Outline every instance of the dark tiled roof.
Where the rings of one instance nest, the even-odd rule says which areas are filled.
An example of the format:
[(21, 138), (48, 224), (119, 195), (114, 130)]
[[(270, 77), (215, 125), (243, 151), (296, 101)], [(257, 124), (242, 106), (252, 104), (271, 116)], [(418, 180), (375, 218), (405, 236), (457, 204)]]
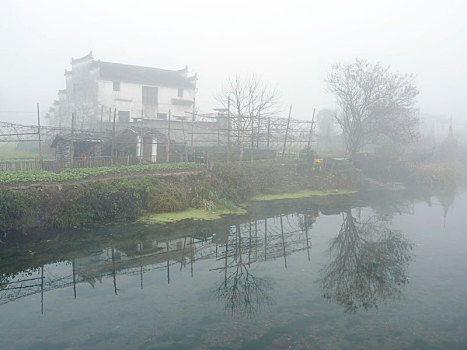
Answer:
[[(108, 141), (108, 137), (96, 135), (91, 133), (84, 133), (80, 134), (74, 134), (73, 137), (74, 142), (81, 142), (100, 143), (104, 143), (107, 139)], [(71, 142), (72, 137), (71, 134), (59, 134), (58, 136), (57, 134), (51, 145), (52, 148), (56, 147), (59, 141)]]
[(187, 88), (194, 89), (196, 86), (196, 76), (192, 77), (187, 77), (183, 76), (184, 70), (178, 71), (174, 71), (148, 67), (107, 62), (97, 61), (100, 73), (100, 79), (114, 81), (161, 86)]

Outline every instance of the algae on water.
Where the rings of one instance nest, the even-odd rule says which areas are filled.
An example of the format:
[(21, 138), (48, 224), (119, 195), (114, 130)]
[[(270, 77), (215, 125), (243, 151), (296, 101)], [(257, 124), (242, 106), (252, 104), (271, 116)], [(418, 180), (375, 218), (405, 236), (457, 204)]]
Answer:
[(358, 191), (354, 190), (338, 189), (328, 190), (324, 191), (318, 190), (305, 190), (297, 192), (290, 193), (270, 194), (266, 194), (254, 196), (251, 200), (258, 201), (264, 201), (282, 199), (292, 199), (308, 197), (315, 196), (319, 196), (338, 195), (355, 193)]
[(198, 209), (190, 208), (184, 211), (161, 213), (153, 214), (142, 217), (136, 221), (139, 223), (150, 224), (170, 223), (176, 222), (188, 219), (191, 220), (215, 220), (221, 218), (222, 215), (241, 215), (246, 214), (246, 210), (238, 207), (232, 210), (220, 210), (210, 211)]

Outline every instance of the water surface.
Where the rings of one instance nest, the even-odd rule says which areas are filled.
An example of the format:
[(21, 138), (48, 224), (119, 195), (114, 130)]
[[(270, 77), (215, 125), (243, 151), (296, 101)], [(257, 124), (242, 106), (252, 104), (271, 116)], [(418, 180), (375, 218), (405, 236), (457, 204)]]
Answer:
[(464, 223), (467, 193), (451, 193), (421, 199), (407, 194), (391, 195), (373, 194), (331, 199), (306, 199), (252, 204), (246, 216), (229, 218), (209, 223), (182, 223), (163, 226), (121, 225), (88, 231), (70, 232), (46, 234), (36, 243), (10, 242), (0, 248), (0, 328), (2, 332), (2, 349), (284, 349), (288, 348), (303, 349), (467, 349), (467, 237)]

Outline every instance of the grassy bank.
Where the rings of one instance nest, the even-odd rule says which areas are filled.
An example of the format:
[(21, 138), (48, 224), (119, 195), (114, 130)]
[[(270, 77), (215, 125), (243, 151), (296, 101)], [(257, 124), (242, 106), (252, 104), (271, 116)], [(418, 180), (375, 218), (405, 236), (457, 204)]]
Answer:
[[(11, 232), (28, 233), (37, 228), (51, 228), (58, 229), (91, 226), (116, 222), (132, 221), (142, 217), (148, 222), (169, 222), (184, 219), (213, 219), (227, 213), (241, 213), (237, 205), (261, 194), (275, 195), (283, 193), (293, 193), (305, 189), (312, 192), (304, 192), (302, 195), (335, 193), (335, 189), (354, 189), (358, 180), (355, 171), (347, 164), (315, 164), (306, 162), (273, 160), (265, 162), (237, 162), (229, 164), (219, 164), (211, 171), (206, 170), (195, 174), (170, 175), (164, 177), (147, 175), (135, 178), (122, 178), (58, 184), (54, 186), (37, 185), (20, 189), (0, 188), (0, 233), (5, 234)], [(178, 170), (184, 165), (177, 165)]]

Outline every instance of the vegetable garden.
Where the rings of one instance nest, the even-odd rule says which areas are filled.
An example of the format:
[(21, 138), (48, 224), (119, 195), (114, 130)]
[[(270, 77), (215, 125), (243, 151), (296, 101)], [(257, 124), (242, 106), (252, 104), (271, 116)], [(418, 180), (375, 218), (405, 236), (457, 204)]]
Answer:
[(183, 162), (181, 163), (162, 163), (142, 165), (132, 165), (128, 166), (118, 165), (110, 167), (84, 168), (79, 168), (67, 169), (59, 173), (55, 173), (50, 171), (40, 170), (13, 170), (0, 172), (0, 184), (9, 184), (27, 182), (48, 182), (81, 180), (86, 178), (112, 174), (127, 173), (132, 172), (167, 171), (182, 170), (186, 169), (199, 168), (199, 164), (187, 162)]

